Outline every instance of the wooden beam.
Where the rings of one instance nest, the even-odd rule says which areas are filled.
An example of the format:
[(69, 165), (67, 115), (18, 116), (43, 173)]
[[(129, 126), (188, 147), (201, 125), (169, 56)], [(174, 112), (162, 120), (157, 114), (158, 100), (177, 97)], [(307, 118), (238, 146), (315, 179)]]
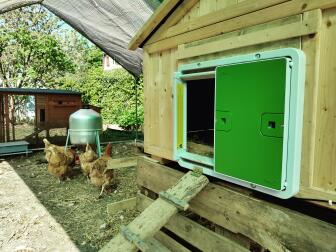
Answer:
[(5, 142), (9, 142), (10, 140), (10, 130), (9, 123), (10, 125), (9, 114), (9, 103), (8, 94), (5, 94), (4, 97), (4, 112), (5, 118), (4, 116), (5, 122), (5, 133), (6, 135)]
[(223, 51), (241, 48), (243, 47), (277, 41), (317, 33), (321, 25), (322, 19), (322, 15), (320, 10), (313, 10), (314, 16), (306, 20), (289, 24), (281, 25), (276, 27), (268, 28), (246, 34), (236, 36), (212, 42), (205, 43), (201, 45), (191, 47), (187, 47), (184, 44), (179, 46), (178, 53), (178, 59), (192, 58), (192, 57), (210, 54)]
[(317, 108), (315, 121), (316, 125), (314, 148), (315, 148), (314, 161), (313, 186), (327, 190), (336, 193), (336, 171), (335, 167), (336, 147), (335, 143), (336, 141), (336, 122), (335, 118), (336, 112), (336, 101), (335, 97), (336, 89), (336, 64), (335, 60), (336, 54), (335, 40), (336, 34), (336, 8), (323, 11), (323, 26), (321, 29), (320, 53), (318, 62), (319, 72), (317, 92)]
[[(167, 223), (170, 218), (178, 212), (178, 208), (173, 204), (165, 199), (159, 198), (147, 208), (127, 226), (128, 230), (144, 241), (152, 237)], [(208, 180), (204, 175), (196, 176), (190, 171), (178, 180), (175, 185), (167, 190), (166, 193), (181, 201), (188, 202), (193, 198), (205, 187), (208, 182)], [(127, 251), (137, 251), (137, 246), (126, 239), (123, 234), (120, 233), (112, 239), (101, 251), (118, 251), (122, 252)]]
[(148, 40), (147, 43), (150, 44), (164, 38), (164, 34), (168, 29), (169, 28), (175, 25), (192, 9), (195, 4), (199, 2), (199, 0), (189, 0), (187, 1), (183, 1), (170, 17), (168, 17), (167, 21), (163, 24), (160, 27)]
[[(336, 226), (324, 222), (263, 200), (257, 199), (230, 189), (210, 183), (199, 195), (190, 202), (190, 210), (204, 218), (233, 232), (243, 234), (271, 251), (328, 251), (332, 252), (336, 251), (336, 243), (333, 242), (336, 235)], [(183, 173), (159, 164), (140, 159), (138, 159), (138, 165), (137, 184), (157, 193), (166, 189), (176, 182), (183, 174)]]
[(170, 12), (180, 1), (181, 0), (165, 0), (157, 9), (152, 15), (149, 19), (133, 38), (129, 44), (129, 48), (130, 50), (134, 50), (138, 48), (150, 35)]
[(336, 7), (336, 0), (297, 0), (293, 1), (290, 1), (260, 10), (244, 15), (220, 22), (188, 32), (162, 40), (158, 42), (144, 46), (148, 53), (153, 53), (177, 47), (178, 45), (215, 36), (248, 27), (268, 22), (290, 16), (299, 14), (316, 9), (326, 9)]
[(0, 142), (4, 142), (4, 136), (5, 138), (4, 129), (4, 115), (3, 100), (3, 96), (1, 93), (0, 98)]
[(336, 202), (336, 192), (324, 190), (323, 189), (311, 186), (309, 187), (301, 187), (299, 192), (296, 196), (296, 197), (304, 199), (309, 199), (322, 200), (326, 202), (328, 202), (328, 200), (333, 200), (331, 201)]
[(282, 3), (289, 1), (290, 0), (268, 0), (264, 1), (256, 0), (245, 1), (237, 3), (239, 4), (229, 6), (225, 8), (202, 16), (185, 23), (179, 24), (169, 28), (166, 32), (165, 37), (166, 38), (174, 36), (197, 29), (216, 23), (246, 14)]
[(161, 164), (167, 164), (173, 161), (171, 161), (171, 160), (160, 157), (155, 155), (151, 155), (151, 159), (155, 160)]
[[(202, 251), (220, 251), (224, 249), (232, 252), (237, 251), (250, 251), (245, 248), (231, 240), (212, 231), (189, 219), (179, 214), (178, 215), (173, 216), (165, 226), (169, 230), (195, 247)], [(142, 194), (138, 194), (139, 201), (137, 207), (138, 210), (142, 211), (148, 207), (148, 206), (154, 201)]]
[(127, 158), (109, 159), (107, 165), (107, 169), (121, 169), (129, 167), (135, 167), (137, 164), (137, 157), (125, 157)]
[(182, 245), (166, 234), (161, 231), (158, 232), (158, 233), (154, 235), (154, 238), (157, 240), (166, 247), (172, 251), (177, 252), (191, 252), (190, 250), (186, 248)]
[[(148, 248), (149, 246), (149, 249), (145, 251), (150, 252), (174, 252), (170, 250), (166, 247), (160, 242), (156, 239), (154, 238), (150, 238), (146, 241)], [(142, 251), (144, 251), (143, 249)]]
[(16, 140), (15, 131), (15, 100), (14, 95), (12, 95), (9, 97), (10, 105), (10, 119), (12, 135), (12, 140), (14, 141)]
[[(319, 80), (319, 61), (320, 55), (321, 33), (322, 27), (321, 25), (319, 32), (313, 36), (306, 36), (302, 37), (302, 49), (306, 56), (306, 73), (304, 95), (305, 99), (304, 108), (302, 140), (301, 169), (301, 182), (300, 197), (304, 187), (312, 187), (313, 181), (315, 155), (314, 151), (316, 139), (316, 127), (317, 107)], [(312, 11), (304, 13), (303, 17), (304, 21), (310, 19), (312, 15), (316, 15)], [(311, 193), (309, 198), (315, 198), (316, 193)], [(327, 197), (327, 194), (323, 195)]]
[(38, 116), (37, 101), (37, 95), (34, 95), (35, 105), (34, 109), (35, 109), (34, 127), (34, 133), (33, 133), (35, 137), (35, 142), (37, 145), (38, 141), (38, 120), (39, 114)]

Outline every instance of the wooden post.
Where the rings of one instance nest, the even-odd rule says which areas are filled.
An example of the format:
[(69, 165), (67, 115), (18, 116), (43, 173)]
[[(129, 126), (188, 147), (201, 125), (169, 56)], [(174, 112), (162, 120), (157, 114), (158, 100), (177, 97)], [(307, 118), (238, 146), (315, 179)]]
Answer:
[(6, 137), (5, 142), (9, 142), (10, 140), (10, 135), (9, 122), (10, 124), (9, 119), (9, 109), (8, 102), (9, 104), (8, 98), (8, 94), (5, 94), (4, 97), (4, 113), (5, 127), (5, 131)]
[(38, 143), (38, 131), (37, 120), (38, 116), (37, 112), (38, 114), (37, 109), (37, 97), (36, 95), (34, 96), (35, 102), (35, 118), (34, 123), (35, 123), (34, 127), (35, 139), (36, 146)]
[(4, 142), (4, 118), (3, 103), (3, 95), (0, 95), (0, 142)]
[(12, 130), (12, 140), (14, 141), (16, 140), (15, 133), (15, 104), (14, 95), (12, 95), (9, 97), (10, 107), (10, 112), (9, 116)]

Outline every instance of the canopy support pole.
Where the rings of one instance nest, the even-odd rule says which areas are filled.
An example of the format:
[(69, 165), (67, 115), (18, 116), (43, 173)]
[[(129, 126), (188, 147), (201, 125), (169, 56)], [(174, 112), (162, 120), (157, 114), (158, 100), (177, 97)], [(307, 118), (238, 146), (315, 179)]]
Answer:
[(138, 86), (140, 78), (137, 76), (131, 73), (132, 74), (134, 78), (135, 90), (135, 143), (137, 143), (138, 139), (139, 120), (138, 119)]

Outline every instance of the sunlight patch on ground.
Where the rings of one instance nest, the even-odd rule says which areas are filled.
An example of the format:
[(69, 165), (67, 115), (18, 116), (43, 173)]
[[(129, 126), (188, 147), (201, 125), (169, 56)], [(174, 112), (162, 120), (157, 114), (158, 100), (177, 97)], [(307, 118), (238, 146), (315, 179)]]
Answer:
[(0, 164), (0, 224), (0, 251), (15, 251), (20, 248), (30, 248), (34, 251), (79, 251), (62, 227), (48, 212), (21, 178), (17, 174), (7, 161), (2, 161)]

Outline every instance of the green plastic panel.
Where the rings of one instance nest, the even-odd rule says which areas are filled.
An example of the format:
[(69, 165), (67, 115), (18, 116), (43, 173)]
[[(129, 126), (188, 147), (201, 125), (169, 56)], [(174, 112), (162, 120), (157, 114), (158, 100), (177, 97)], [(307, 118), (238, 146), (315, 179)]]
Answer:
[(279, 59), (251, 62), (242, 64), (230, 65), (216, 68), (216, 106), (215, 141), (215, 171), (222, 174), (246, 181), (255, 184), (278, 190), (282, 190), (284, 185), (282, 183), (282, 165), (283, 135), (285, 100), (285, 95), (287, 63), (287, 58), (279, 58)]
[(183, 147), (184, 131), (184, 113), (183, 109), (184, 105), (184, 93), (185, 88), (183, 84), (182, 83), (178, 83), (176, 86), (177, 106), (178, 110), (177, 111), (177, 146), (176, 146), (178, 149)]

